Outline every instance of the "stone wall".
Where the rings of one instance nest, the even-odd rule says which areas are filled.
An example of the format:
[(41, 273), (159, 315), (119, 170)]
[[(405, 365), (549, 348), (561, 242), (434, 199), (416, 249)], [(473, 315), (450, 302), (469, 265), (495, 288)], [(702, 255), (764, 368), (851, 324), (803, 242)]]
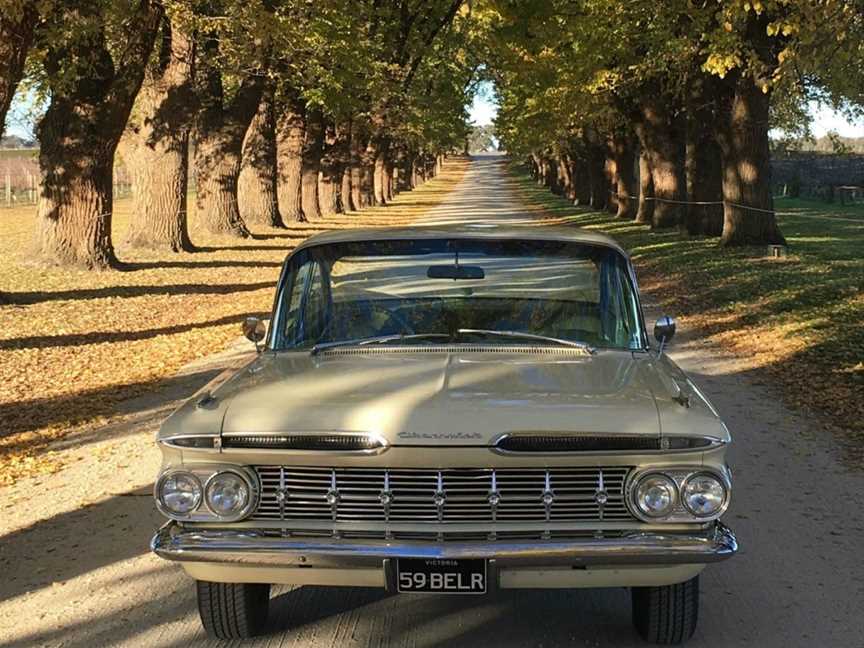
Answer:
[(776, 193), (787, 195), (820, 196), (833, 195), (833, 188), (840, 186), (851, 186), (864, 187), (864, 155), (822, 155), (810, 153), (796, 153), (777, 156), (772, 159), (772, 179)]

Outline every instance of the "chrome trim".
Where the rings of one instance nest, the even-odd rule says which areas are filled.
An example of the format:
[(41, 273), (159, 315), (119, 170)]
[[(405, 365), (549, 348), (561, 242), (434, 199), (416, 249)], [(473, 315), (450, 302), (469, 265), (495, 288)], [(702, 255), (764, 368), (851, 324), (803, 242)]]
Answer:
[(559, 345), (581, 350), (588, 355), (595, 355), (597, 351), (593, 346), (583, 342), (548, 336), (513, 330), (496, 330), (490, 329), (460, 328), (456, 332), (460, 334), (464, 333), (472, 334), (513, 337), (539, 341), (552, 342)]
[[(436, 523), (457, 524), (467, 520), (480, 522), (519, 521), (540, 526), (550, 518), (555, 522), (598, 521), (600, 508), (594, 496), (600, 468), (596, 466), (556, 467), (457, 468), (453, 469), (420, 468), (303, 466), (285, 465), (255, 465), (262, 487), (259, 509), (252, 516), (252, 521), (269, 523), (275, 519), (288, 520), (298, 524), (316, 521), (333, 523), (332, 502), (327, 500), (327, 493), (334, 490), (333, 477), (334, 471), (341, 496), (337, 504), (337, 522), (361, 520), (369, 524), (407, 521), (425, 526)], [(625, 502), (625, 485), (630, 466), (603, 466), (603, 479), (607, 500), (604, 504), (604, 520), (635, 521)], [(382, 502), (381, 487), (389, 494)], [(497, 496), (490, 500), (489, 495), (494, 490)], [(285, 495), (279, 499), (280, 488)]]
[[(169, 437), (161, 438), (157, 438), (157, 443), (161, 444), (184, 451), (218, 452), (218, 435), (204, 434), (176, 434)], [(178, 439), (188, 439), (193, 438), (209, 439), (213, 442), (211, 447), (200, 447), (184, 446), (174, 442)]]
[[(232, 467), (226, 467), (215, 472), (209, 476), (204, 484), (203, 501), (208, 511), (221, 522), (233, 522), (242, 520), (251, 515), (257, 508), (260, 495), (260, 488), (257, 475), (254, 471)], [(211, 508), (208, 496), (208, 491), (213, 480), (217, 475), (228, 473), (237, 475), (246, 483), (249, 493), (249, 497), (246, 504), (237, 514), (229, 516), (224, 516), (217, 513)]]
[[(631, 498), (632, 509), (636, 515), (645, 521), (652, 521), (663, 520), (669, 517), (674, 513), (680, 502), (680, 484), (672, 477), (663, 472), (655, 471), (647, 471), (642, 473), (638, 479), (633, 480), (631, 488), (633, 490), (628, 494)], [(670, 512), (657, 515), (653, 515), (642, 509), (636, 495), (642, 482), (654, 478), (658, 478), (661, 482), (665, 481), (667, 488), (671, 488), (671, 493)]]
[(155, 534), (151, 542), (151, 550), (162, 558), (174, 561), (219, 563), (245, 566), (364, 567), (381, 567), (384, 559), (413, 557), (443, 559), (475, 558), (495, 560), (497, 565), (546, 565), (559, 564), (582, 565), (641, 565), (700, 564), (722, 561), (734, 555), (738, 548), (734, 533), (719, 521), (690, 533), (635, 532), (619, 538), (585, 538), (562, 541), (512, 541), (432, 542), (326, 539), (303, 540), (265, 535), (257, 530), (217, 530), (186, 528), (175, 522), (169, 522)]
[[(215, 464), (202, 464), (182, 465), (171, 467), (160, 473), (154, 486), (154, 496), (157, 508), (164, 516), (172, 520), (199, 522), (236, 522), (251, 516), (257, 509), (260, 500), (261, 488), (257, 473), (249, 467), (213, 463)], [(233, 472), (243, 477), (250, 486), (250, 504), (245, 507), (243, 516), (224, 518), (213, 512), (209, 507), (206, 496), (206, 489), (212, 477), (221, 472)], [(182, 472), (192, 475), (198, 482), (201, 487), (201, 497), (195, 510), (190, 514), (183, 516), (173, 513), (162, 505), (158, 490), (167, 475)]]
[[(614, 435), (591, 434), (575, 432), (571, 433), (555, 431), (551, 432), (541, 432), (513, 432), (503, 433), (494, 437), (490, 443), (490, 450), (496, 454), (514, 456), (541, 456), (545, 455), (564, 456), (605, 455), (649, 455), (702, 452), (710, 451), (728, 444), (729, 441), (708, 435), (664, 436), (659, 438), (661, 447), (657, 449), (588, 450), (566, 451), (531, 451), (533, 452), (508, 450), (498, 447), (501, 442), (512, 437), (529, 437), (535, 434), (546, 437), (561, 437), (566, 438), (591, 436), (589, 437), (606, 436), (614, 437)], [(687, 448), (675, 448), (667, 447), (671, 438), (679, 438), (707, 440), (709, 443), (703, 446)]]
[[(731, 500), (731, 472), (726, 465), (722, 470), (703, 466), (669, 466), (656, 468), (650, 467), (641, 468), (631, 472), (626, 479), (624, 486), (624, 501), (631, 514), (641, 521), (651, 523), (666, 522), (689, 523), (693, 522), (702, 523), (714, 521), (721, 517), (728, 508)], [(634, 500), (635, 486), (647, 473), (656, 473), (664, 475), (671, 479), (677, 486), (676, 505), (673, 509), (672, 513), (664, 517), (651, 517), (643, 514)], [(697, 474), (705, 473), (717, 477), (725, 487), (726, 491), (725, 500), (718, 512), (710, 516), (702, 517), (695, 516), (686, 509), (682, 502), (682, 495), (683, 487), (687, 480)]]
[(223, 454), (239, 453), (246, 454), (251, 452), (258, 453), (288, 453), (292, 455), (337, 457), (348, 456), (369, 456), (382, 454), (391, 447), (386, 438), (379, 434), (362, 432), (350, 432), (338, 430), (334, 431), (306, 431), (297, 433), (269, 434), (247, 434), (225, 433), (224, 436), (230, 437), (253, 436), (306, 436), (310, 437), (327, 436), (361, 436), (366, 437), (379, 443), (377, 447), (365, 449), (351, 450), (335, 450), (319, 449), (315, 450), (301, 449), (260, 447), (250, 448), (239, 448), (221, 445)]
[(720, 507), (717, 513), (701, 516), (694, 512), (687, 503), (684, 492), (688, 483), (693, 479), (700, 476), (708, 476), (718, 478), (717, 474), (709, 470), (703, 470), (690, 475), (681, 483), (680, 488), (679, 499), (686, 510), (695, 518), (702, 520), (707, 520), (714, 519), (728, 508), (730, 496), (730, 484), (721, 477), (718, 481), (720, 482), (724, 490), (724, 497)]

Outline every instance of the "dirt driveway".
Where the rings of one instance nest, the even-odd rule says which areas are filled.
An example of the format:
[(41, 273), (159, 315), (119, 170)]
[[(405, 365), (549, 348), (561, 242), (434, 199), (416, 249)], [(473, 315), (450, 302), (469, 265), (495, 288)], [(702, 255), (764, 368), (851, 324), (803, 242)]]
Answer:
[[(193, 392), (229, 363), (241, 361), (248, 348), (240, 345), (185, 372), (152, 397), (127, 404), (135, 422), (67, 440), (71, 460), (58, 474), (25, 480), (0, 491), (0, 646), (85, 646), (118, 645), (157, 647), (209, 645), (199, 628), (192, 585), (179, 568), (150, 555), (147, 542), (160, 521), (151, 501), (150, 486), (160, 460), (151, 440), (155, 427), (176, 399)], [(689, 646), (864, 646), (864, 562), (861, 548), (864, 520), (858, 494), (864, 492), (864, 474), (818, 421), (793, 414), (758, 379), (744, 360), (730, 358), (697, 341), (687, 340), (686, 331), (674, 345), (673, 356), (701, 385), (724, 416), (736, 440), (730, 456), (736, 491), (726, 521), (737, 533), (743, 550), (733, 561), (708, 568), (702, 580), (702, 606), (699, 630)], [(629, 621), (629, 595), (622, 589), (595, 591), (511, 591), (478, 598), (392, 596), (376, 590), (303, 587), (275, 591), (271, 632), (247, 646), (375, 646), (638, 646)], [(498, 158), (477, 159), (457, 191), (428, 217), (434, 221), (527, 219), (508, 191)]]

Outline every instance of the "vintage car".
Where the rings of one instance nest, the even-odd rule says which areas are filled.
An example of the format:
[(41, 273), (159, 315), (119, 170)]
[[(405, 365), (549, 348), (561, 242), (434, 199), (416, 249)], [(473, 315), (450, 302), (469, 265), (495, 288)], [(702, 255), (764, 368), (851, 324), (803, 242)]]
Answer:
[(644, 639), (658, 643), (679, 643), (693, 634), (697, 619), (699, 574), (707, 564), (728, 559), (738, 550), (733, 533), (718, 520), (730, 502), (730, 472), (723, 457), (731, 436), (706, 397), (662, 351), (676, 330), (671, 317), (656, 321), (653, 347), (645, 328), (633, 268), (625, 251), (609, 237), (566, 228), (467, 225), (342, 231), (311, 237), (286, 258), (279, 281), (268, 331), (260, 320), (247, 318), (243, 329), (260, 351), (252, 361), (186, 403), (165, 422), (157, 437), (164, 459), (155, 487), (156, 506), (170, 521), (156, 533), (151, 546), (160, 557), (179, 562), (196, 582), (200, 615), (207, 633), (222, 638), (246, 637), (264, 630), (271, 584), (380, 587), (401, 593), (480, 595), (497, 588), (631, 588), (633, 624)]

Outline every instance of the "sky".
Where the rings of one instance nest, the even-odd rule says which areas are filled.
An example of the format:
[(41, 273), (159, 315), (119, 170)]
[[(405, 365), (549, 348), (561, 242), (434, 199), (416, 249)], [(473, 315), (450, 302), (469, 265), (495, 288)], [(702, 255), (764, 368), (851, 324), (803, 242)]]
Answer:
[(488, 93), (478, 92), (474, 97), (472, 105), (469, 110), (470, 118), (476, 125), (481, 126), (491, 124), (497, 112), (497, 107), (492, 98)]

